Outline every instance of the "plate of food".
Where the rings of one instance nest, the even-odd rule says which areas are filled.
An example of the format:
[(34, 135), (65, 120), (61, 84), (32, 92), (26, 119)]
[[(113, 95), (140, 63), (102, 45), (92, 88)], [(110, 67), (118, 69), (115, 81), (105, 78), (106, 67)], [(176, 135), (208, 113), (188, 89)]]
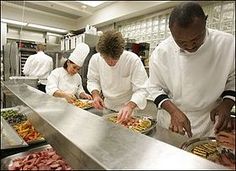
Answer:
[(64, 159), (60, 156), (57, 153), (50, 145), (46, 145), (38, 147), (37, 147), (24, 152), (21, 152), (7, 157), (2, 159), (1, 162), (1, 170), (72, 170), (72, 169)]
[(183, 144), (181, 147), (183, 150), (187, 151), (204, 158), (209, 160), (215, 162), (219, 160), (220, 154), (218, 150), (218, 147), (216, 139), (213, 137), (201, 137), (203, 138), (198, 138), (187, 141), (184, 143)]
[[(155, 120), (148, 116), (132, 115), (128, 120), (121, 123), (118, 123), (125, 127), (134, 131), (135, 131), (139, 132), (143, 134), (147, 134), (155, 128), (157, 123), (156, 122)], [(104, 115), (103, 117), (107, 119), (107, 120), (112, 122), (115, 123), (117, 122), (117, 117), (118, 113), (111, 113), (113, 114)]]
[(82, 109), (88, 109), (93, 107), (92, 102), (92, 100), (82, 99), (78, 99), (72, 104)]

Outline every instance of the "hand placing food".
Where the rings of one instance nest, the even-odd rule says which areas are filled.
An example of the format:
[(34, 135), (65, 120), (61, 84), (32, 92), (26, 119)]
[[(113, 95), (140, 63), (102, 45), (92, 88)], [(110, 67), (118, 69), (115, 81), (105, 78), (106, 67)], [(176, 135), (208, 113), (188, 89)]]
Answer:
[(99, 96), (95, 96), (93, 102), (93, 106), (97, 109), (102, 110), (105, 106), (104, 102), (100, 96), (98, 95)]
[(72, 103), (76, 101), (77, 98), (76, 97), (74, 94), (68, 93), (67, 94), (65, 91), (64, 96), (68, 103)]
[(187, 133), (188, 137), (192, 137), (191, 126), (190, 122), (189, 120), (183, 112), (179, 110), (175, 110), (172, 114), (171, 112), (171, 123), (169, 127), (170, 130), (174, 132), (178, 133), (182, 135), (185, 135), (185, 130)]
[[(230, 112), (234, 104), (234, 102), (230, 99), (224, 99), (216, 108), (211, 111), (210, 115), (211, 119), (215, 124), (215, 128), (214, 128), (216, 133), (225, 129), (228, 127), (230, 120)], [(216, 120), (216, 116), (218, 116), (217, 122)]]
[(86, 99), (92, 100), (92, 96), (84, 92), (82, 92), (82, 94), (81, 92), (79, 96), (81, 97), (79, 98)]
[(127, 120), (133, 113), (133, 109), (137, 106), (136, 104), (130, 101), (131, 102), (129, 102), (122, 108), (120, 110), (118, 114), (117, 123), (120, 123)]
[(230, 149), (235, 150), (235, 134), (233, 132), (229, 132), (221, 131), (217, 134), (216, 135), (216, 139), (217, 141), (220, 145)]

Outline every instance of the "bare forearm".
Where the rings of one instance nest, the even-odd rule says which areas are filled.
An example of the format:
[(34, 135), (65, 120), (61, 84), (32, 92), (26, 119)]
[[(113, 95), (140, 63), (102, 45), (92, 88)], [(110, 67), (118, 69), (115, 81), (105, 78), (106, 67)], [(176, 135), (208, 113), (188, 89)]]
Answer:
[(93, 90), (91, 93), (93, 98), (98, 97), (99, 96), (100, 98), (100, 94), (98, 90)]
[(222, 103), (225, 105), (227, 109), (233, 109), (231, 108), (235, 105), (235, 101), (233, 101), (233, 100), (228, 98), (224, 98)]
[(61, 90), (58, 90), (54, 92), (53, 96), (58, 97), (65, 97), (66, 96), (65, 92)]
[(133, 103), (135, 102), (129, 101), (126, 105), (130, 107), (132, 109), (136, 108), (137, 106), (137, 104)]
[(164, 101), (161, 105), (161, 107), (167, 111), (170, 115), (174, 113), (175, 111), (179, 110), (178, 107), (169, 100)]

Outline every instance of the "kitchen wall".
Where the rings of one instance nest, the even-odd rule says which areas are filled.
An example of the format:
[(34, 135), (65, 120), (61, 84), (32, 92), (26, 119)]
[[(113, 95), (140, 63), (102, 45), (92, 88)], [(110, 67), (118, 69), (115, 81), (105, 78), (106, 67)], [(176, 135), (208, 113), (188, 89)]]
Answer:
[[(125, 38), (135, 39), (138, 42), (145, 42), (150, 43), (150, 52), (152, 52), (156, 46), (158, 44), (170, 35), (170, 31), (168, 27), (168, 21), (170, 13), (172, 8), (166, 10), (133, 18), (121, 21), (116, 23), (116, 28), (122, 33)], [(207, 27), (224, 31), (235, 35), (235, 1), (217, 1), (219, 2), (214, 2), (202, 4), (203, 9), (208, 16), (207, 23)]]

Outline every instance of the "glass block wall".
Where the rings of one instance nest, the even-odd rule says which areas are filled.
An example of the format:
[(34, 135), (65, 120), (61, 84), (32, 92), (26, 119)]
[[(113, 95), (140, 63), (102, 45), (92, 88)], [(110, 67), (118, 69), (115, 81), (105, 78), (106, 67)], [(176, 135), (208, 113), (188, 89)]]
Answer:
[[(150, 54), (158, 44), (170, 35), (170, 31), (168, 27), (168, 21), (170, 13), (169, 9), (168, 12), (160, 14), (153, 14), (149, 16), (141, 17), (136, 19), (123, 22), (119, 23), (119, 24), (117, 29), (122, 33), (125, 38), (135, 39), (137, 43), (141, 42), (145, 42), (150, 43)], [(204, 11), (208, 16), (207, 23), (207, 27), (224, 31), (235, 35), (235, 1), (219, 1), (203, 6)]]

